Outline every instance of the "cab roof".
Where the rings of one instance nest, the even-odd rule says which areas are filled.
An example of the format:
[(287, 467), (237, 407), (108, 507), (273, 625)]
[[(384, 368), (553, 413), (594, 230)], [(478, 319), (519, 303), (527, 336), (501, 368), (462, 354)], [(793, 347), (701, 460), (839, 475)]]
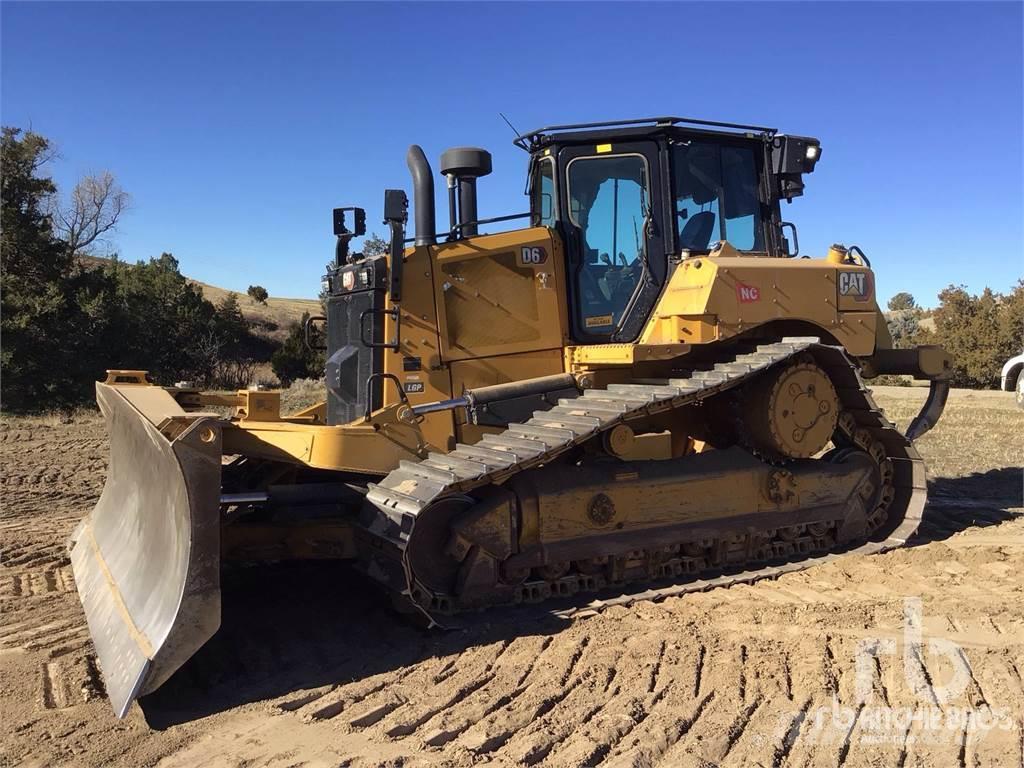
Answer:
[(546, 126), (517, 136), (513, 143), (530, 153), (552, 144), (584, 142), (599, 140), (648, 137), (652, 135), (674, 133), (693, 135), (697, 134), (740, 137), (752, 139), (769, 140), (778, 133), (777, 129), (768, 127), (681, 117), (664, 116), (611, 121)]

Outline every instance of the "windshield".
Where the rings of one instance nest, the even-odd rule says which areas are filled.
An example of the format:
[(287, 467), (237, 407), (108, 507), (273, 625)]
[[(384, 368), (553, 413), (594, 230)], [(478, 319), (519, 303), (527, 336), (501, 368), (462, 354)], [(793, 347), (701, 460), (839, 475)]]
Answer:
[(569, 163), (568, 176), (570, 219), (581, 231), (584, 255), (577, 277), (577, 312), (580, 325), (590, 334), (610, 334), (616, 327), (639, 283), (644, 269), (647, 224), (650, 202), (647, 163), (641, 155), (609, 155), (604, 157), (577, 158)]
[(753, 149), (746, 147), (724, 146), (693, 141), (673, 146), (674, 195), (679, 248), (706, 252), (715, 241), (726, 240), (738, 250), (765, 250), (758, 195), (758, 172)]

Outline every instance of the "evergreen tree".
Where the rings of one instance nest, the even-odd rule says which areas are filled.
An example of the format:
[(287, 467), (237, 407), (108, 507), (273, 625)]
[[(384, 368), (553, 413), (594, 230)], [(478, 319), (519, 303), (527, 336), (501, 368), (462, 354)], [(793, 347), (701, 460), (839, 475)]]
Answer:
[[(295, 379), (310, 378), (321, 378), (324, 374), (324, 356), (322, 352), (309, 348), (306, 344), (304, 326), (309, 317), (309, 313), (304, 313), (301, 322), (291, 324), (288, 335), (283, 344), (271, 357), (271, 363), (275, 374), (284, 386), (289, 386)], [(314, 345), (318, 344), (319, 339), (313, 338)]]
[(908, 292), (899, 292), (889, 299), (888, 305), (888, 309), (892, 311), (907, 310), (912, 310), (917, 308), (916, 302), (913, 296)]
[(47, 408), (66, 404), (68, 365), (74, 362), (67, 350), (75, 344), (76, 308), (70, 297), (72, 262), (61, 242), (54, 236), (48, 210), (56, 188), (51, 179), (40, 174), (51, 155), (49, 142), (41, 135), (4, 126), (0, 143), (0, 180), (2, 202), (0, 216), (0, 283), (2, 290), (0, 309), (0, 365), (3, 375), (2, 406), (7, 409)]

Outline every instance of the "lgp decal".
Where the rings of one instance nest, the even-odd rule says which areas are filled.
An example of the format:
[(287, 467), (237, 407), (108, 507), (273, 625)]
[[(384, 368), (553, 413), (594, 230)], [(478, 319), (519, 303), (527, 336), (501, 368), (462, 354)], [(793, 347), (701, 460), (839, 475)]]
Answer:
[(870, 277), (869, 273), (858, 271), (840, 271), (838, 275), (838, 291), (840, 296), (848, 296), (853, 298), (857, 301), (867, 301), (871, 298), (872, 289)]
[(756, 286), (747, 285), (737, 281), (736, 286), (737, 297), (741, 303), (752, 303), (760, 300), (760, 289)]
[(520, 254), (521, 264), (525, 266), (535, 266), (544, 264), (547, 259), (547, 254), (543, 247), (537, 246), (522, 246)]
[(409, 394), (418, 393), (423, 393), (425, 386), (423, 382), (406, 381), (404, 387), (404, 391)]

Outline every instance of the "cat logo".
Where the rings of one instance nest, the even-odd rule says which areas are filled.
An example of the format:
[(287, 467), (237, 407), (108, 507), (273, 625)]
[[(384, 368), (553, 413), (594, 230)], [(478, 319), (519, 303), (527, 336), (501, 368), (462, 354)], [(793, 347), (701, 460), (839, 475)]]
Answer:
[(871, 282), (868, 272), (863, 272), (841, 271), (838, 275), (838, 290), (840, 296), (848, 296), (853, 298), (857, 301), (868, 301), (871, 295)]

